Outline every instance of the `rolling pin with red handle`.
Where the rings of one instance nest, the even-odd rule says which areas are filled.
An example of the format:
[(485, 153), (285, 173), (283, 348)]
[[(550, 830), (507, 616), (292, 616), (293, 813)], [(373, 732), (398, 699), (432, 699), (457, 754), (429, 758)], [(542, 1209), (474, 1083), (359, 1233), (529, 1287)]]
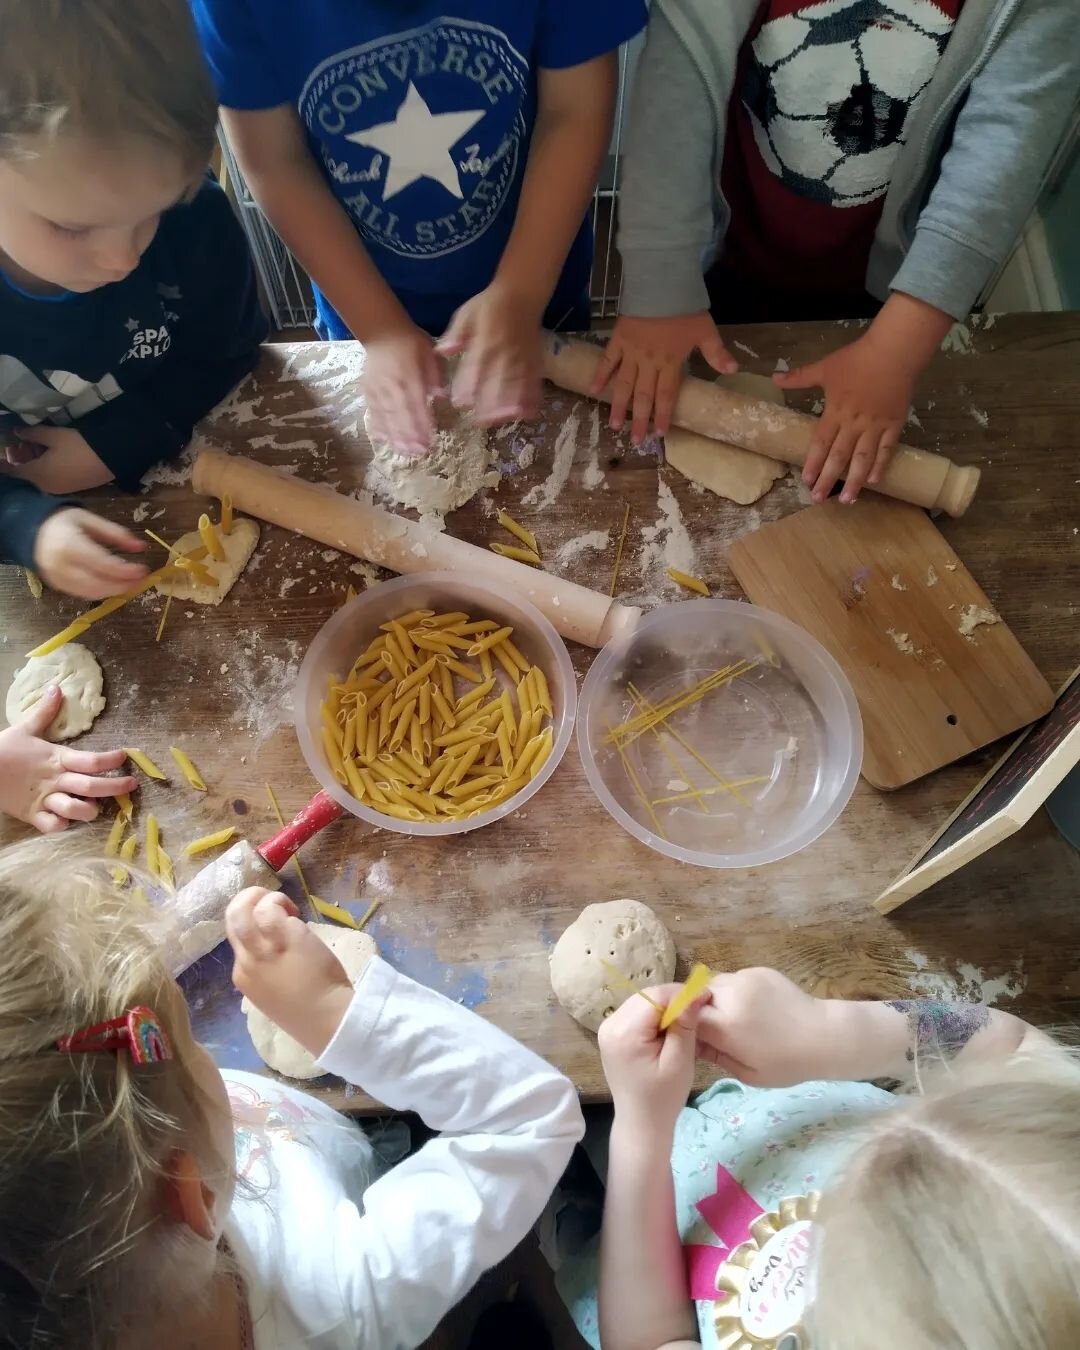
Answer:
[(166, 962), (174, 977), (212, 950), (225, 938), (224, 916), (227, 905), (235, 895), (247, 887), (258, 886), (273, 890), (279, 889), (279, 872), (304, 844), (343, 814), (343, 808), (321, 790), (290, 823), (257, 849), (243, 839), (207, 865), (173, 897), (166, 910), (167, 918), (162, 941)]
[(443, 532), (437, 532), (368, 503), (344, 495), (327, 486), (286, 475), (269, 466), (212, 449), (202, 449), (195, 460), (192, 481), (195, 492), (219, 498), (230, 497), (235, 508), (401, 574), (432, 570), (455, 571), (472, 580), (511, 587), (541, 611), (564, 638), (597, 648), (635, 625), (642, 612), (587, 588), (498, 555)]
[[(818, 419), (792, 409), (764, 402), (744, 393), (702, 379), (688, 377), (683, 381), (673, 414), (673, 423), (713, 439), (794, 465), (804, 465)], [(899, 444), (874, 491), (928, 509), (940, 509), (955, 517), (963, 515), (973, 499), (981, 473), (975, 466), (959, 466), (942, 455)], [(568, 391), (590, 396), (603, 350), (591, 343), (545, 334), (545, 375), (548, 380)], [(611, 402), (610, 384), (598, 395), (602, 401)]]

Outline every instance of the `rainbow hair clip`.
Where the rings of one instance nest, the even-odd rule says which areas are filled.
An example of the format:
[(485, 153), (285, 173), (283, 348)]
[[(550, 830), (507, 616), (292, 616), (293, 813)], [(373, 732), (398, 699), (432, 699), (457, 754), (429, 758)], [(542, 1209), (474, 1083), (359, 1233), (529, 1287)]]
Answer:
[(171, 1045), (153, 1010), (144, 1006), (136, 1006), (120, 1017), (84, 1028), (60, 1039), (56, 1045), (60, 1051), (70, 1053), (105, 1051), (126, 1051), (133, 1064), (142, 1065), (164, 1062), (174, 1058)]

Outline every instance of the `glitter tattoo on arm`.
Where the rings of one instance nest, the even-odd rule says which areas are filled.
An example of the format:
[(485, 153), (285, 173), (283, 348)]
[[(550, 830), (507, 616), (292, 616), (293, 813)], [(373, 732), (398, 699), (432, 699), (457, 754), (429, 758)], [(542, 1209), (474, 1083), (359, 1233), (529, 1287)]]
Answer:
[(969, 1042), (989, 1022), (990, 1008), (981, 1004), (955, 1003), (931, 999), (888, 1001), (888, 1006), (904, 1014), (908, 1022), (911, 1040), (906, 1055), (907, 1061), (912, 1062), (928, 1053), (936, 1053), (944, 1060), (954, 1059)]

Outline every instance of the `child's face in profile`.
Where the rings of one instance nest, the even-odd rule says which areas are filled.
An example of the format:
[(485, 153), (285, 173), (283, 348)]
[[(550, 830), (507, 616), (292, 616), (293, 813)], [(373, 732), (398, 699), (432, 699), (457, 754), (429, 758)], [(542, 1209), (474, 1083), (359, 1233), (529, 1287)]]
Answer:
[(193, 186), (191, 170), (169, 151), (145, 142), (110, 144), (61, 133), (54, 141), (41, 136), (23, 146), (28, 155), (0, 161), (0, 267), (18, 287), (43, 294), (67, 291), (86, 293), (126, 278), (135, 268), (156, 232), (161, 214), (186, 196)]

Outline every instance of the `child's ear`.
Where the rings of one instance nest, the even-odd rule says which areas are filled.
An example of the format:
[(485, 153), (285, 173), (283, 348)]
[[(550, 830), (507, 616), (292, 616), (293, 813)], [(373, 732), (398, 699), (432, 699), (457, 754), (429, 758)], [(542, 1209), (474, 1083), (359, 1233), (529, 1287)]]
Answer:
[(218, 1236), (215, 1214), (215, 1194), (204, 1181), (200, 1165), (192, 1154), (178, 1150), (172, 1157), (167, 1170), (161, 1181), (161, 1208), (166, 1219), (174, 1223), (186, 1225), (198, 1236), (208, 1241), (216, 1241)]

